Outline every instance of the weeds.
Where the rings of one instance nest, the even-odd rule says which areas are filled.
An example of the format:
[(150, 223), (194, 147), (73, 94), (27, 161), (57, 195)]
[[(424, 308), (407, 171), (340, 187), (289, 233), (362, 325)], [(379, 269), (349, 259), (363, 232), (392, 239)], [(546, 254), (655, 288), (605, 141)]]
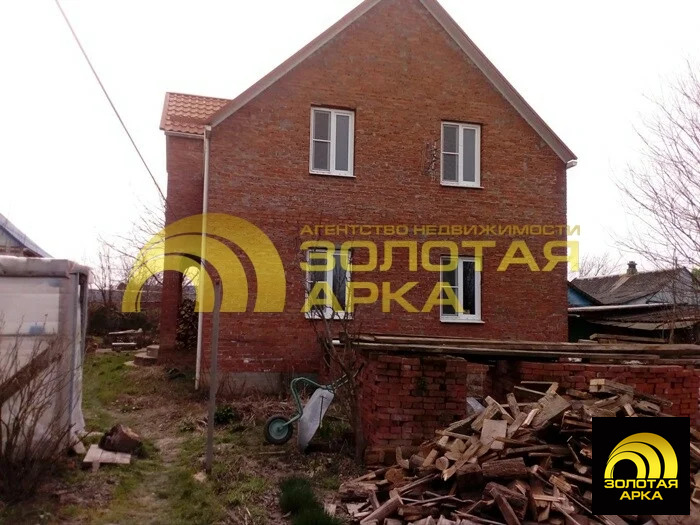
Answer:
[(234, 422), (240, 421), (240, 416), (236, 413), (231, 405), (218, 406), (214, 414), (214, 423), (217, 425), (226, 425), (230, 424)]
[(327, 514), (317, 499), (315, 495), (308, 479), (301, 477), (290, 477), (281, 482), (280, 487), (281, 491), (280, 500), (280, 506), (285, 513), (290, 512), (293, 516), (292, 525), (342, 525), (341, 521)]

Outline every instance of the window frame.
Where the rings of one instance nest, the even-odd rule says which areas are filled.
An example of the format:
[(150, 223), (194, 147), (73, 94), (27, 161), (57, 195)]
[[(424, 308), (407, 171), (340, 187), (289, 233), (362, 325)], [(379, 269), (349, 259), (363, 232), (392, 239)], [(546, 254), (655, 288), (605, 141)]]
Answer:
[[(480, 171), (481, 163), (481, 125), (460, 122), (442, 121), (441, 126), (440, 165), (440, 175), (441, 185), (445, 186), (482, 188), (481, 183), (481, 175)], [(444, 177), (444, 154), (454, 154), (454, 152), (448, 152), (444, 151), (444, 146), (445, 142), (444, 137), (445, 126), (455, 126), (458, 128), (457, 147), (457, 181), (447, 181)], [(463, 129), (470, 129), (475, 131), (475, 181), (463, 181), (464, 156)]]
[[(483, 269), (483, 258), (472, 256), (457, 256), (458, 264), (456, 271), (456, 277), (457, 297), (460, 304), (464, 305), (463, 266), (463, 262), (470, 262), (474, 263), (474, 306), (475, 312), (471, 314), (467, 314), (463, 312), (445, 315), (442, 310), (442, 305), (440, 305), (440, 321), (444, 323), (468, 323), (483, 324), (484, 322), (481, 316), (481, 276)], [(440, 282), (447, 282), (443, 277), (443, 269), (445, 262), (453, 259), (450, 255), (442, 255), (440, 259), (441, 263), (440, 278)], [(477, 260), (481, 260), (482, 266), (482, 271), (477, 271)]]
[[(340, 254), (342, 259), (344, 253), (348, 262), (345, 272), (345, 310), (338, 312), (332, 311), (332, 300), (328, 296), (328, 300), (322, 316), (320, 311), (315, 308), (310, 311), (304, 312), (307, 319), (352, 319), (352, 312), (347, 310), (350, 298), (350, 290), (352, 259), (352, 250), (342, 250), (336, 247), (333, 253), (334, 259), (337, 254)], [(305, 285), (305, 303), (308, 299), (310, 290), (311, 276), (312, 271), (307, 267)], [(326, 274), (325, 282), (330, 284), (331, 292), (333, 289), (333, 280), (336, 267), (325, 270)], [(321, 247), (311, 248), (306, 250), (306, 262), (310, 265), (310, 253), (315, 252), (326, 252), (327, 250)]]
[[(327, 175), (343, 177), (354, 177), (354, 126), (355, 112), (351, 110), (345, 110), (316, 106), (312, 106), (310, 113), (310, 138), (309, 161), (309, 173), (317, 175)], [(314, 139), (314, 115), (316, 111), (321, 111), (330, 113), (330, 136), (329, 141), (330, 147), (329, 170), (323, 170), (314, 168), (313, 164), (314, 156), (314, 141), (319, 139)], [(339, 115), (344, 115), (349, 117), (348, 143), (348, 171), (335, 170), (336, 141), (336, 117)]]

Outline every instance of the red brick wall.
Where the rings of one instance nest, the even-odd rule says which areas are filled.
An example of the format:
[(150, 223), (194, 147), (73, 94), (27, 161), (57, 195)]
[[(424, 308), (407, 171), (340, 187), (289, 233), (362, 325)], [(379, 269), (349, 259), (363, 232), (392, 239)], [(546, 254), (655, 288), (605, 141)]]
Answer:
[[(295, 69), (212, 131), (209, 211), (232, 214), (250, 220), (270, 236), (283, 259), (288, 284), (286, 312), (276, 314), (223, 314), (221, 318), (221, 366), (224, 371), (313, 372), (319, 369), (320, 355), (309, 323), (300, 312), (304, 297), (303, 275), (299, 267), (300, 230), (306, 224), (564, 224), (566, 220), (565, 165), (475, 67), (417, 0), (389, 0), (380, 4)], [(561, 265), (551, 274), (518, 268), (500, 274), (495, 271), (511, 240), (498, 237), (499, 246), (486, 252), (482, 282), (482, 324), (441, 324), (437, 307), (429, 314), (407, 314), (394, 304), (394, 311), (382, 314), (380, 304), (366, 308), (355, 316), (365, 331), (393, 332), (490, 338), (564, 341), (567, 337), (566, 269)], [(445, 120), (482, 124), (481, 165), (482, 190), (440, 186), (439, 179), (421, 172), (427, 143), (439, 142), (441, 124)], [(313, 104), (354, 109), (355, 113), (355, 179), (309, 175), (310, 108)], [(190, 164), (194, 147), (171, 139), (169, 147), (169, 196), (195, 210), (201, 201), (201, 175)], [(353, 276), (353, 280), (390, 281), (394, 290), (410, 280), (421, 282), (405, 297), (420, 308), (439, 277), (435, 273), (409, 272), (405, 250), (400, 251), (391, 271)], [(527, 239), (541, 265), (543, 242), (565, 236)], [(249, 279), (251, 305), (256, 297), (254, 273), (245, 257), (241, 257)], [(439, 239), (461, 241), (463, 237), (446, 237)], [(350, 236), (329, 239), (341, 243)]]
[(359, 379), (359, 402), (364, 437), (367, 445), (366, 458), (382, 458), (376, 454), (395, 447), (416, 445), (434, 436), (435, 430), (448, 426), (451, 422), (466, 417), (466, 396), (482, 397), (489, 395), (502, 402), (506, 401), (505, 394), (522, 381), (557, 381), (561, 387), (587, 390), (591, 379), (598, 378), (612, 379), (634, 387), (640, 392), (651, 394), (673, 401), (673, 406), (665, 411), (676, 416), (690, 417), (693, 425), (700, 423), (698, 416), (698, 390), (700, 386), (700, 375), (691, 367), (664, 365), (647, 366), (605, 365), (529, 362), (514, 360), (499, 361), (495, 367), (472, 363), (460, 358), (450, 357), (407, 357), (375, 353), (364, 356), (365, 364)]
[(411, 446), (433, 437), (436, 429), (444, 428), (454, 421), (465, 417), (467, 396), (482, 397), (489, 389), (487, 373), (488, 366), (469, 362), (461, 358), (407, 357), (378, 354), (370, 354), (366, 359), (360, 378), (359, 404), (367, 450), (374, 450), (389, 446)]
[[(167, 193), (166, 223), (168, 224), (192, 215), (201, 214), (203, 195), (203, 141), (184, 137), (168, 136), (166, 140), (168, 182)], [(181, 298), (181, 289), (182, 279), (180, 274), (172, 271), (168, 271), (164, 273), (161, 301), (160, 332), (160, 348), (159, 355), (163, 361), (171, 361), (194, 366), (196, 355), (192, 350), (185, 356), (171, 354), (175, 348), (178, 309)]]
[(677, 416), (690, 417), (694, 425), (698, 420), (698, 393), (700, 386), (700, 376), (694, 368), (675, 365), (618, 365), (596, 364), (547, 363), (512, 361), (501, 361), (492, 372), (493, 396), (500, 401), (505, 401), (505, 393), (512, 391), (512, 385), (517, 384), (521, 381), (557, 381), (562, 388), (574, 388), (587, 391), (591, 379), (601, 378), (613, 380), (633, 387), (640, 392), (654, 395), (672, 401), (674, 406), (664, 411)]

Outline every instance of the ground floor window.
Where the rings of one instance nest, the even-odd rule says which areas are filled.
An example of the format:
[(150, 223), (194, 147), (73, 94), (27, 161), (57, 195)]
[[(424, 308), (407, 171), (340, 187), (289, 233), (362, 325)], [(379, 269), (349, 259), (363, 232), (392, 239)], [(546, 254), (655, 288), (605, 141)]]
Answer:
[(317, 318), (325, 317), (330, 318), (340, 315), (345, 315), (347, 307), (348, 287), (350, 280), (350, 255), (348, 250), (336, 249), (333, 253), (329, 253), (325, 248), (315, 248), (307, 252), (308, 269), (306, 278), (307, 308), (306, 317)]
[(440, 318), (442, 322), (470, 322), (481, 321), (481, 272), (476, 269), (476, 259), (472, 257), (454, 257), (444, 256), (441, 260), (441, 281), (443, 285), (443, 298), (456, 297), (457, 303), (447, 301), (441, 305)]

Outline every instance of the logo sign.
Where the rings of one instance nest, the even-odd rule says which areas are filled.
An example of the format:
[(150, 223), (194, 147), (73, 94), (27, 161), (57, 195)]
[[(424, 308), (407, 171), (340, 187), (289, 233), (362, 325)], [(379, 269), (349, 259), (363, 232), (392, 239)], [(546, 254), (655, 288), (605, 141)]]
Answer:
[(242, 263), (233, 248), (240, 250), (250, 261), (255, 273), (257, 285), (254, 308), (255, 312), (283, 312), (286, 296), (286, 280), (284, 267), (278, 252), (268, 236), (256, 226), (244, 219), (224, 214), (212, 214), (191, 216), (170, 224), (157, 234), (142, 248), (130, 274), (123, 298), (122, 312), (141, 312), (141, 292), (148, 279), (167, 270), (184, 273), (190, 269), (196, 270), (200, 276), (197, 283), (197, 311), (212, 312), (214, 303), (214, 290), (213, 279), (218, 276), (223, 287), (221, 312), (245, 312), (249, 301), (248, 280)]
[[(318, 309), (340, 314), (353, 313), (355, 305), (380, 303), (382, 312), (389, 313), (393, 305), (411, 313), (428, 313), (438, 306), (450, 307), (455, 313), (469, 315), (455, 292), (456, 282), (443, 281), (443, 272), (455, 278), (459, 257), (472, 260), (474, 272), (481, 272), (484, 251), (497, 248), (496, 240), (475, 240), (463, 237), (460, 242), (439, 236), (488, 235), (499, 236), (526, 235), (541, 238), (578, 234), (579, 228), (565, 225), (414, 225), (411, 231), (408, 225), (347, 225), (303, 226), (300, 236), (342, 235), (338, 242), (319, 238), (303, 241), (297, 254), (300, 260), (301, 280), (307, 284), (306, 299), (299, 312), (315, 313)], [(151, 238), (141, 250), (131, 270), (122, 301), (122, 312), (140, 312), (144, 288), (150, 279), (166, 271), (178, 272), (192, 279), (196, 290), (195, 311), (212, 312), (214, 304), (214, 281), (220, 281), (222, 288), (221, 312), (285, 312), (287, 284), (284, 264), (274, 244), (265, 232), (245, 219), (221, 213), (211, 213), (186, 217), (171, 223)], [(524, 239), (512, 239), (496, 270), (500, 272), (512, 268), (525, 267), (534, 272), (551, 272), (560, 265), (570, 263), (572, 270), (578, 269), (578, 242), (558, 239), (538, 244), (546, 263), (539, 264)], [(420, 262), (422, 277), (395, 283), (380, 277), (394, 266), (405, 265), (410, 272), (418, 272)], [(423, 298), (422, 307), (417, 307), (405, 296), (422, 281), (434, 284), (431, 292)], [(381, 240), (361, 238), (368, 236), (390, 238)], [(402, 262), (396, 252), (407, 255)], [(249, 278), (256, 285), (249, 288)], [(402, 238), (412, 234), (416, 239)]]
[(634, 515), (640, 514), (659, 515), (688, 515), (690, 511), (689, 458), (689, 448), (688, 444), (690, 424), (688, 418), (659, 417), (655, 418), (593, 418), (593, 513), (599, 514)]

